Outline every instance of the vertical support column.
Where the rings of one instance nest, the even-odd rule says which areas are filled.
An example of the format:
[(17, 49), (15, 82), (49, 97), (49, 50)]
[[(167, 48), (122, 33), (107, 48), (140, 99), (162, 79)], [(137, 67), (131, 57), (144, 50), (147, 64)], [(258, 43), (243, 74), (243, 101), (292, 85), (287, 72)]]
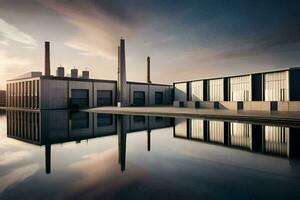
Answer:
[(224, 122), (224, 144), (225, 146), (229, 146), (230, 144), (230, 123), (225, 121)]
[(187, 139), (191, 139), (191, 119), (186, 119), (186, 124), (187, 128), (186, 126), (187, 134)]
[(223, 81), (223, 87), (224, 99), (222, 100), (227, 101), (229, 101), (229, 96), (230, 98), (229, 91), (230, 93), (229, 89), (230, 91), (229, 82), (229, 78), (223, 78), (224, 83)]
[(204, 141), (207, 142), (208, 142), (209, 138), (209, 121), (208, 120), (204, 120), (203, 122), (203, 124), (204, 122), (203, 127)]
[(203, 99), (204, 101), (208, 101), (209, 97), (209, 84), (208, 80), (203, 80)]
[(263, 132), (264, 126), (260, 125), (252, 124), (252, 136), (251, 145), (250, 147), (251, 151), (256, 152), (262, 152), (263, 148), (263, 139), (264, 135)]

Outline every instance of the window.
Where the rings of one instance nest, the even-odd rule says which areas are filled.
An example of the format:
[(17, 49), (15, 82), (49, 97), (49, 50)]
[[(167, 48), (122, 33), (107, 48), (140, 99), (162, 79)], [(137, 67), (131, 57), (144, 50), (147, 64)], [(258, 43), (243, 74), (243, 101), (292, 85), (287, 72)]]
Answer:
[(73, 108), (81, 108), (88, 107), (89, 105), (89, 91), (86, 89), (72, 89), (71, 92), (71, 96), (70, 107)]
[(111, 106), (112, 104), (112, 91), (110, 90), (97, 90), (97, 106)]
[(133, 101), (134, 105), (145, 105), (145, 92), (143, 91), (134, 91), (133, 97)]

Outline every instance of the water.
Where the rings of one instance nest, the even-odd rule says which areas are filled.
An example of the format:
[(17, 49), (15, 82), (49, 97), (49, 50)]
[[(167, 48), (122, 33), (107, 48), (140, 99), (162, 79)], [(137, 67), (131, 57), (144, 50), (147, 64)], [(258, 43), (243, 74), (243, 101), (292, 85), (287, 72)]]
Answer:
[(234, 123), (196, 119), (150, 117), (144, 116), (130, 116), (72, 112), (61, 110), (53, 111), (33, 112), (9, 111), (0, 113), (0, 199), (179, 199), (300, 199), (300, 183), (299, 138), (300, 132), (298, 128), (288, 127), (277, 127), (266, 125)]

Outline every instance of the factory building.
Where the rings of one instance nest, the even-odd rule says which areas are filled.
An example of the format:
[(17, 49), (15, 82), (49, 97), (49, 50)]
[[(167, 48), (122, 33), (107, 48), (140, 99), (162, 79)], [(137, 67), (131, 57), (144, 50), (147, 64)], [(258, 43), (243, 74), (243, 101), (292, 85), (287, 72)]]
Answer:
[(31, 72), (11, 80), (7, 80), (7, 95), (6, 99), (8, 107), (34, 109), (70, 109), (106, 106), (116, 106), (118, 103), (121, 106), (134, 106), (157, 105), (168, 105), (172, 104), (172, 86), (168, 85), (151, 83), (150, 78), (150, 57), (147, 58), (147, 83), (135, 82), (126, 81), (125, 54), (125, 42), (122, 38), (120, 42), (119, 53), (118, 81), (112, 80), (89, 79), (89, 71), (84, 70), (80, 77), (77, 68), (71, 69), (71, 77), (66, 77), (64, 67), (59, 66), (56, 71), (56, 77), (50, 74), (50, 42), (45, 42), (45, 76), (40, 72)]
[(299, 138), (299, 128), (264, 125), (253, 124), (234, 122), (229, 122), (198, 119), (184, 119), (176, 118), (174, 121), (173, 136), (177, 138), (183, 138), (226, 146), (250, 151), (287, 157), (300, 157)]
[(195, 80), (190, 81), (176, 82), (173, 84), (174, 88), (174, 105), (183, 106), (185, 104), (192, 107), (237, 109), (252, 110), (261, 110), (300, 111), (294, 108), (298, 106), (300, 99), (300, 68), (288, 68), (281, 70), (257, 73), (233, 76), (209, 79)]

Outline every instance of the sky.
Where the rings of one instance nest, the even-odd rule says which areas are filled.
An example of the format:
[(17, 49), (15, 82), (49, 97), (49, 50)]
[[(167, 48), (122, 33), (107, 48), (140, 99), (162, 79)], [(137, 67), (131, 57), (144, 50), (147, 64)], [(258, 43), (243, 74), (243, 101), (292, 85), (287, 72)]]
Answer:
[(127, 79), (131, 81), (146, 81), (146, 57), (151, 56), (151, 76), (152, 82), (163, 83), (171, 83), (175, 81), (205, 78), (300, 66), (300, 1), (284, 0), (252, 0), (246, 1), (232, 0), (108, 0), (0, 0), (0, 89), (5, 89), (5, 81), (30, 71), (44, 71), (44, 41), (51, 41), (51, 73), (55, 74), (56, 68), (61, 65), (65, 68), (67, 75), (74, 66), (80, 70), (89, 69), (91, 78), (116, 80), (117, 74), (117, 49), (119, 40), (122, 36), (126, 41), (126, 57)]

